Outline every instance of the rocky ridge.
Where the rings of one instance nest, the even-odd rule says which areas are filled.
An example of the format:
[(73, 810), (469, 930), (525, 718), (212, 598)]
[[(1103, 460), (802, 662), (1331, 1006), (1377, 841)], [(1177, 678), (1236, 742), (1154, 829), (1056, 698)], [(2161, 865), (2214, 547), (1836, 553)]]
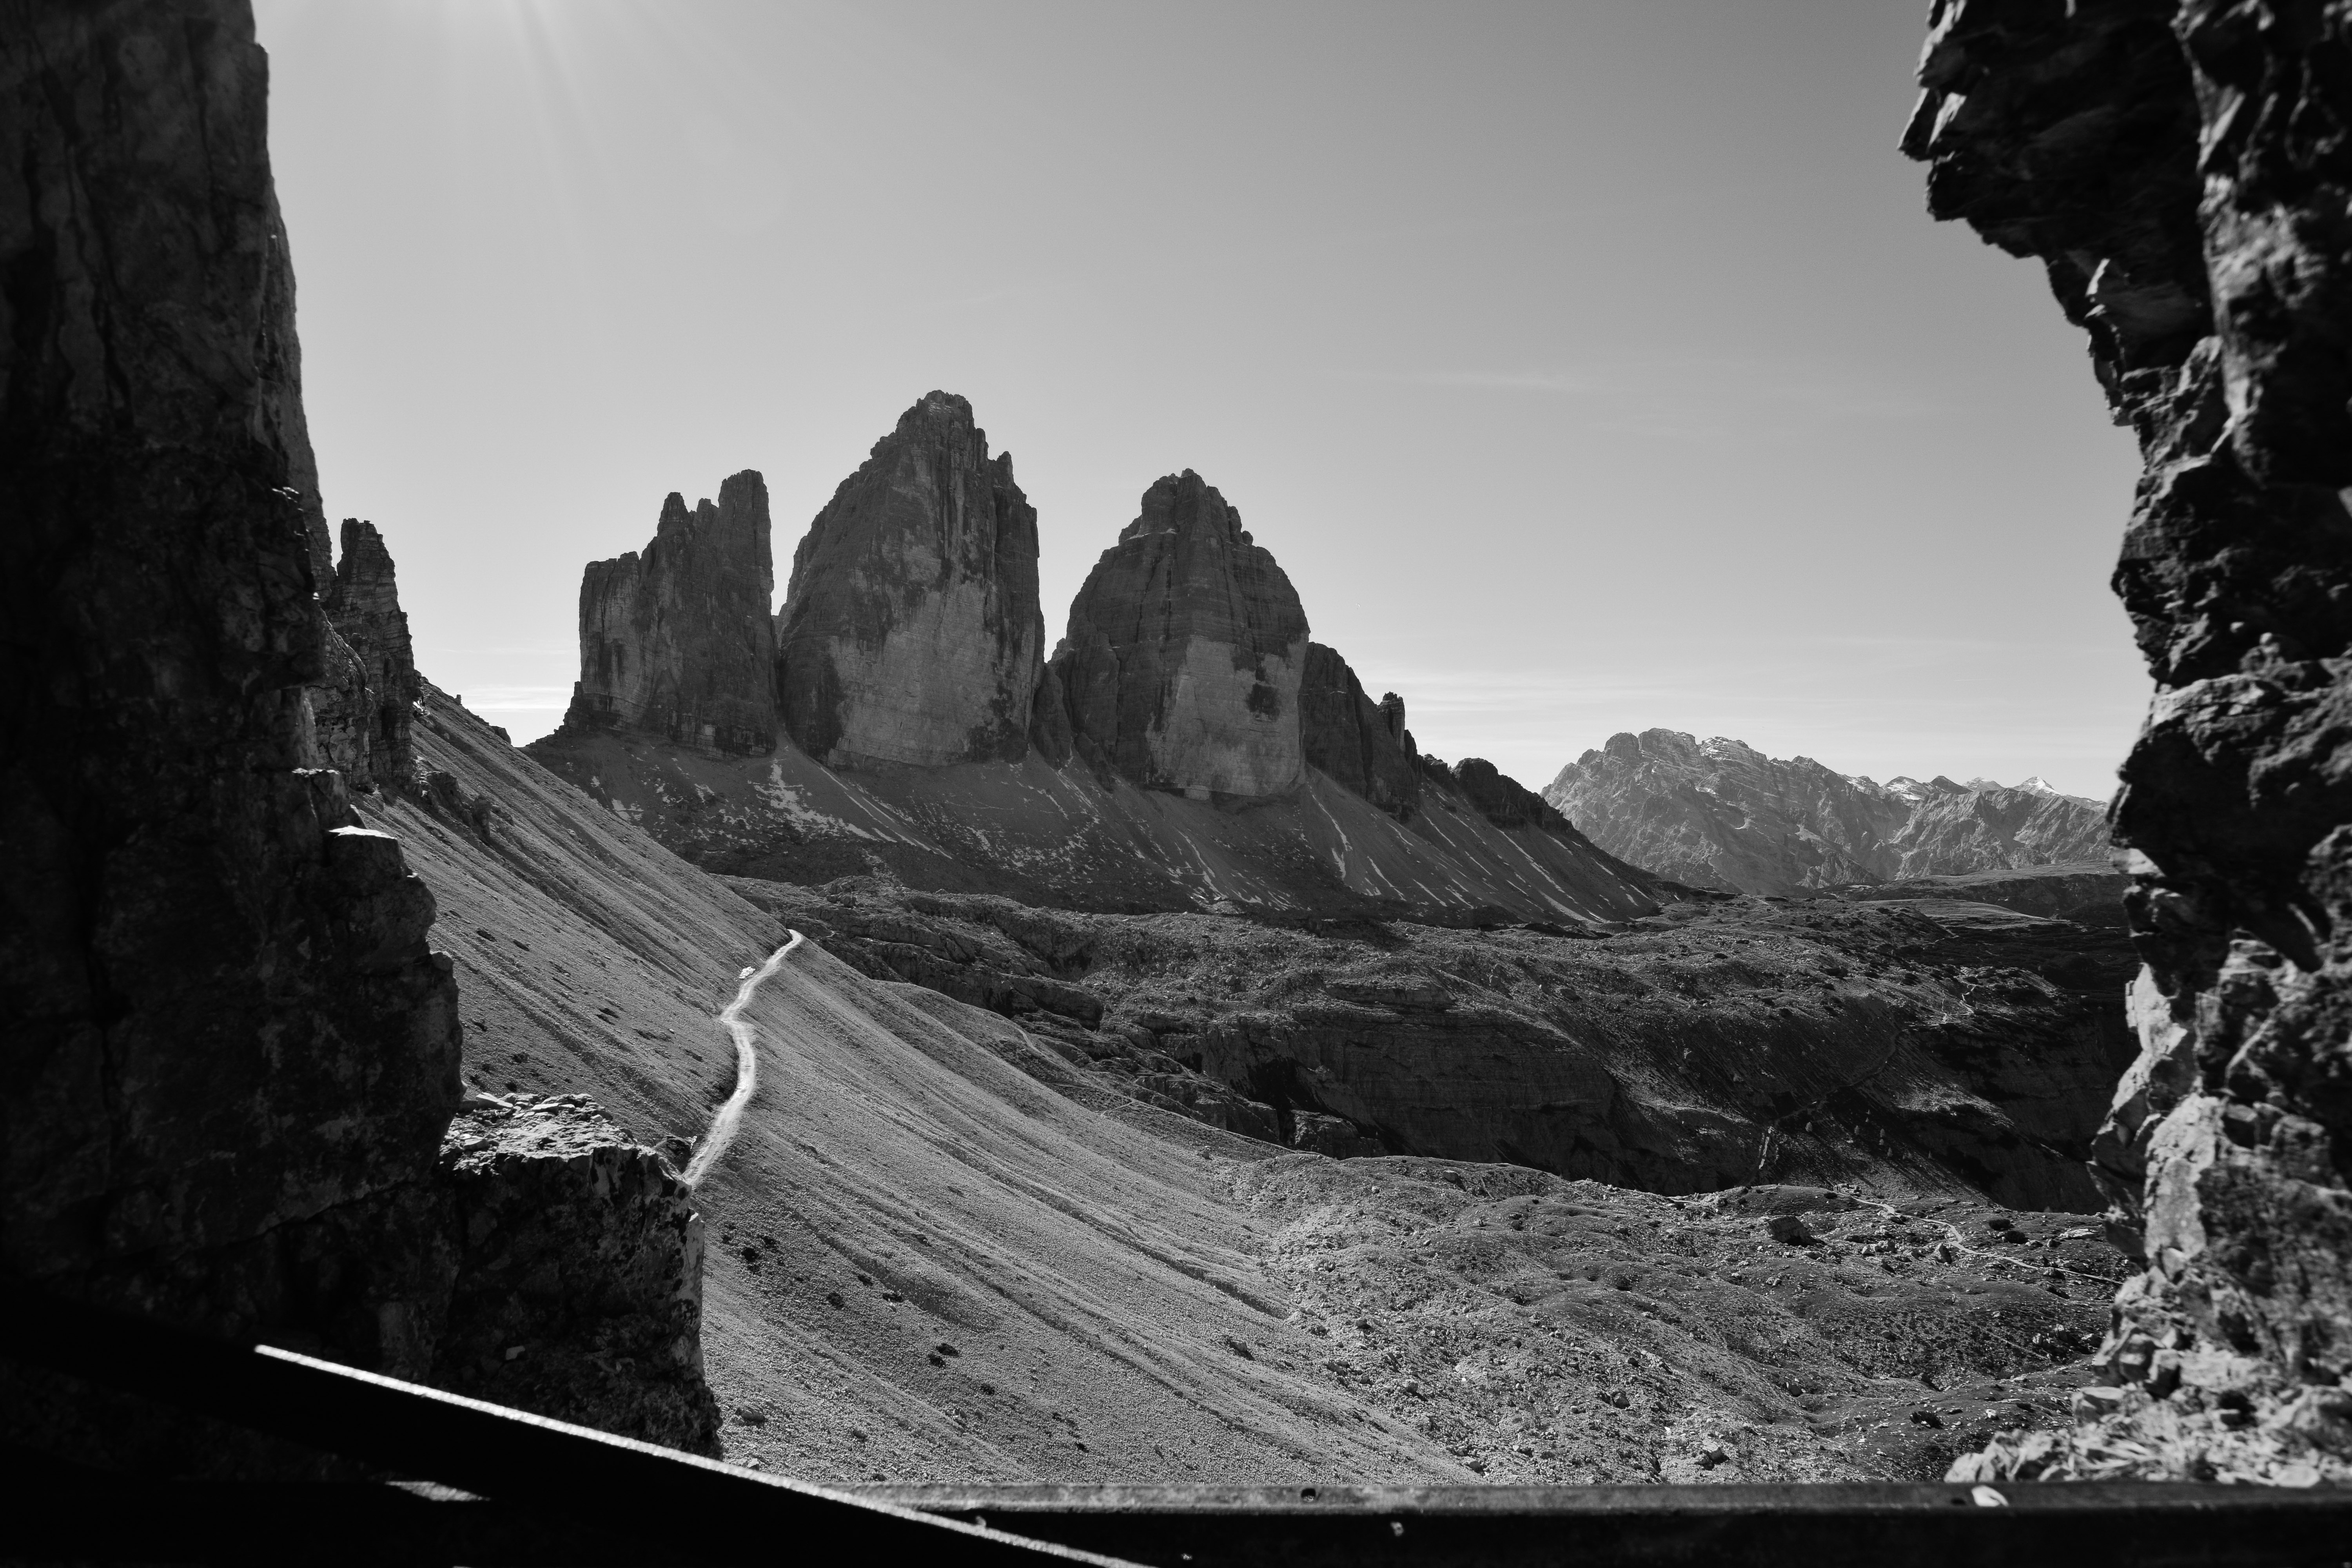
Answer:
[(1630, 918), (1658, 907), (1653, 879), (1602, 853), (1524, 789), (1512, 795), (1491, 768), (1423, 761), (1415, 811), (1403, 822), (1311, 769), (1295, 797), (1238, 805), (1148, 788), (1076, 763), (1056, 769), (1034, 752), (1020, 763), (858, 771), (828, 769), (787, 746), (762, 759), (729, 759), (621, 731), (560, 731), (527, 748), (536, 760), (698, 865), (728, 874), (814, 885), (845, 876), (889, 874), (919, 889), (1006, 893), (1040, 905), (1118, 910), (1255, 908), (1288, 915), (1406, 914), (1444, 924), (1541, 919), (1579, 922)]
[[(1530, 793), (1475, 758), (1456, 767), (1417, 754), (1397, 694), (1371, 703), (1343, 658), (1307, 642), (1305, 615), (1287, 577), (1219, 494), (1191, 472), (1160, 479), (1073, 604), (1070, 636), (1040, 670), (1023, 626), (1035, 619), (1036, 518), (961, 398), (936, 392), (911, 408), (827, 506), (796, 550), (793, 585), (776, 627), (782, 745), (744, 762), (659, 726), (600, 716), (584, 697), (530, 754), (697, 863), (727, 873), (808, 883), (884, 869), (920, 888), (1010, 892), (1036, 901), (1100, 909), (1204, 908), (1225, 904), (1341, 912), (1380, 906), (1437, 919), (1617, 919), (1655, 907), (1649, 879), (1601, 851)], [(583, 666), (606, 661), (594, 627), (583, 620)]]
[(717, 505), (704, 499), (690, 512), (677, 491), (665, 499), (655, 538), (643, 552), (590, 563), (583, 574), (579, 609), (582, 671), (564, 722), (583, 728), (626, 727), (729, 753), (762, 753), (773, 746), (776, 733), (772, 634), (768, 616), (772, 584), (769, 510), (764, 479), (747, 469), (722, 481)]
[(1929, 210), (2044, 267), (2063, 315), (2088, 334), (2093, 366), (2115, 415), (2137, 434), (2146, 463), (2115, 578), (2158, 689), (2148, 720), (2125, 766), (2112, 820), (2134, 881), (2125, 905), (2146, 970), (2133, 994), (2142, 1054), (2118, 1088), (2098, 1158), (2146, 1266), (2119, 1293), (2102, 1363), (2121, 1392), (2111, 1414), (2055, 1444), (2008, 1446), (1972, 1463), (1971, 1474), (2215, 1476), (2294, 1482), (2352, 1478), (2352, 1067), (2344, 1047), (2352, 999), (2352, 787), (2342, 733), (2352, 639), (2343, 585), (2352, 579), (2352, 370), (2342, 326), (2352, 305), (2352, 262), (2340, 218), (2352, 194), (2352, 8), (2338, 1), (2291, 7), (2138, 0), (2060, 8), (2005, 0), (1937, 0), (1919, 71), (1923, 92), (1903, 149), (1927, 164)]
[(1810, 758), (1772, 759), (1737, 741), (1654, 730), (1620, 734), (1563, 768), (1543, 795), (1606, 850), (1656, 874), (1699, 886), (1752, 893), (1789, 894), (1806, 889), (2061, 864), (2092, 865), (2106, 858), (2106, 831), (2098, 803), (2058, 794), (2037, 779), (2009, 788), (1986, 780), (1875, 780), (1837, 773)]
[(796, 549), (786, 599), (775, 620), (776, 688), (784, 726), (801, 750), (828, 765), (853, 766), (880, 763), (935, 766), (978, 760), (1017, 761), (1027, 749), (1043, 651), (1043, 624), (1038, 595), (1036, 514), (1014, 480), (1010, 453), (989, 457), (987, 439), (962, 397), (933, 391), (908, 409), (818, 515)]
[(1369, 699), (1352, 668), (1334, 649), (1310, 641), (1300, 679), (1299, 702), (1302, 754), (1307, 763), (1399, 819), (1409, 819), (1418, 805), (1421, 782), (1418, 748), (1405, 724), (1405, 704), (1398, 693), (1387, 692), (1377, 705)]

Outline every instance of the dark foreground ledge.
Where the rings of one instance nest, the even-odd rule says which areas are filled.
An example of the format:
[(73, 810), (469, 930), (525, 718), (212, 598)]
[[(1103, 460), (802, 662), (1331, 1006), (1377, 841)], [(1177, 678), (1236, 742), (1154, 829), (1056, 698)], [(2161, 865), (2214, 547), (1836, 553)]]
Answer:
[(0, 1559), (9, 1563), (305, 1563), (436, 1564), (1119, 1562), (1206, 1568), (1213, 1564), (1753, 1564), (1797, 1568), (2173, 1564), (2339, 1565), (2352, 1561), (2352, 1489), (2302, 1491), (2143, 1484), (1802, 1486), (1518, 1488), (919, 1487), (832, 1489), (763, 1475), (263, 1347), (224, 1344), (48, 1301), (20, 1287), (0, 1289), (0, 1357), (353, 1460), (413, 1482), (280, 1483), (156, 1481), (72, 1466), (31, 1449), (0, 1449), (10, 1502), (0, 1515)]
[(2342, 1563), (2352, 1561), (2352, 1490), (2301, 1491), (2150, 1483), (2030, 1483), (1992, 1489), (1941, 1484), (1741, 1485), (1564, 1488), (1504, 1487), (908, 1487), (860, 1489), (860, 1495), (1076, 1548), (1150, 1563), (1309, 1565), (1349, 1563), (1791, 1565), (1795, 1568), (1926, 1568), (1936, 1565), (2038, 1568), (2038, 1564)]

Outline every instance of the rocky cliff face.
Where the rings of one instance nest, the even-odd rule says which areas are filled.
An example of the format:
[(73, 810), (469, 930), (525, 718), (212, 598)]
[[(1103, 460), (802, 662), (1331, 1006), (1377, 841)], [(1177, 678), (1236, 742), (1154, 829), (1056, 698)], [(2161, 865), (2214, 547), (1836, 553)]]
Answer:
[(1939, 0), (1920, 70), (1925, 93), (1903, 145), (1927, 164), (1930, 210), (2045, 267), (2064, 315), (2089, 334), (2093, 365), (2116, 415), (2137, 432), (2147, 465), (2115, 577), (2158, 689), (2114, 809), (2116, 838), (2133, 852), (2127, 910), (2147, 970), (2135, 994), (2143, 1054), (2122, 1083), (2103, 1142), (2102, 1163), (2143, 1234), (2147, 1270), (2121, 1292), (2105, 1361), (2124, 1389), (2121, 1415), (2067, 1451), (2008, 1456), (2022, 1469), (2189, 1468), (2282, 1480), (2352, 1472), (2352, 761), (2341, 716), (2352, 703), (2352, 252), (2343, 228), (2352, 174), (2352, 5), (2110, 2), (2062, 8), (2011, 0)]
[(399, 605), (394, 563), (378, 531), (370, 522), (346, 518), (341, 528), (342, 560), (323, 584), (323, 604), (330, 627), (325, 648), (326, 676), (310, 690), (315, 732), (323, 761), (362, 792), (403, 786), (412, 763), (409, 734), (413, 705), (420, 694), (406, 616)]
[[(449, 968), (425, 946), (434, 905), (392, 839), (361, 826), (339, 775), (313, 770), (306, 687), (322, 679), (328, 635), (298, 476), (310, 459), (298, 423), (290, 268), (265, 153), (266, 66), (243, 5), (154, 5), (18, 11), (1, 29), (0, 294), (7, 403), (0, 439), (0, 585), (11, 647), (0, 686), (0, 834), (12, 859), (0, 903), (0, 1152), (8, 1197), (0, 1244), (7, 1270), (52, 1290), (220, 1332), (259, 1330), (400, 1374), (424, 1371), (438, 1268), (428, 1188), (441, 1131), (456, 1104), (458, 1029)], [(20, 1388), (0, 1402), (16, 1430), (70, 1443), (83, 1405)], [(132, 1440), (130, 1423), (94, 1435), (100, 1451)]]
[(1622, 732), (1561, 770), (1544, 796), (1607, 850), (1647, 870), (1694, 885), (1761, 893), (2104, 859), (2107, 852), (2105, 821), (2097, 803), (2056, 794), (2038, 782), (2005, 788), (1988, 780), (1875, 781), (1839, 774), (1809, 758), (1774, 760), (1737, 741), (1654, 729), (1638, 736)]
[(717, 506), (704, 499), (690, 511), (677, 491), (665, 499), (655, 538), (645, 551), (587, 565), (579, 599), (582, 672), (564, 723), (580, 728), (623, 727), (713, 750), (754, 755), (772, 749), (775, 737), (772, 633), (768, 613), (773, 589), (768, 500), (762, 476), (748, 469), (723, 480)]
[(1421, 784), (1413, 742), (1405, 727), (1402, 698), (1391, 691), (1377, 705), (1368, 698), (1352, 669), (1337, 652), (1320, 644), (1309, 643), (1302, 672), (1298, 698), (1303, 761), (1394, 816), (1409, 819), (1418, 801)]
[(1018, 761), (1026, 752), (1045, 640), (1038, 596), (1036, 515), (1015, 482), (1009, 452), (992, 458), (966, 399), (934, 391), (907, 411), (818, 515), (795, 552), (786, 601), (775, 622), (777, 690), (784, 726), (804, 752), (833, 766), (883, 762), (930, 766), (981, 760)]
[(1053, 658), (1078, 749), (1137, 784), (1207, 797), (1277, 797), (1296, 791), (1305, 777), (1298, 696), (1307, 658), (1307, 626), (1297, 595), (1272, 555), (1243, 529), (1239, 513), (1195, 472), (1159, 479), (1144, 495), (1139, 514), (1098, 561), (1072, 605), (1066, 637)]
[(704, 1381), (700, 1334), (704, 1231), (688, 1190), (652, 1151), (636, 1145), (586, 1098), (572, 1095), (531, 1100), (474, 1096), (445, 1139), (439, 1186), (457, 1258), (447, 1317), (436, 1349), (434, 1382), (457, 1392), (689, 1451), (717, 1453), (719, 1408)]
[[(266, 157), (266, 65), (242, 3), (152, 3), (13, 12), (1, 23), (0, 369), (8, 390), (0, 446), (0, 620), (10, 631), (0, 679), (0, 837), (11, 858), (0, 902), (0, 1270), (23, 1288), (223, 1335), (253, 1335), (407, 1379), (428, 1378), (501, 1307), (497, 1332), (523, 1323), (552, 1342), (677, 1259), (675, 1194), (626, 1201), (602, 1225), (579, 1188), (509, 1159), (486, 1171), (441, 1149), (459, 1093), (460, 1031), (451, 960), (425, 945), (436, 906), (395, 838), (362, 820), (321, 742), (383, 784), (404, 767), (415, 677), (388, 556), (367, 524), (345, 524), (343, 569), (329, 583), (295, 371), (291, 277)], [(0, 1429), (9, 1440), (90, 1462), (243, 1476), (298, 1472), (317, 1463), (163, 1410), (0, 1363)], [(692, 1382), (677, 1346), (691, 1318), (670, 1304), (660, 1348), (635, 1376), (656, 1408), (633, 1429), (665, 1441), (693, 1440)], [(568, 1308), (539, 1300), (475, 1228), (487, 1213), (565, 1279)], [(611, 1404), (581, 1396), (554, 1413), (596, 1420)], [(619, 1148), (595, 1157), (618, 1173), (641, 1154)], [(405, 804), (383, 791), (365, 801), (379, 819)]]

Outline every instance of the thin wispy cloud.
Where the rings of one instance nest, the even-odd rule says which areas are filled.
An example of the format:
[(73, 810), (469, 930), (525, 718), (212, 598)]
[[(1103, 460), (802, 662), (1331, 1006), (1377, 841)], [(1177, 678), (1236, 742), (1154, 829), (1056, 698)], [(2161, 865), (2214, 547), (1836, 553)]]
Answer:
[[(1609, 428), (1634, 434), (1717, 438), (1727, 428), (1751, 430), (1759, 416), (1808, 424), (1921, 419), (1939, 413), (1938, 405), (1910, 392), (1888, 388), (1873, 376), (1827, 365), (1810, 366), (1738, 359), (1643, 358), (1558, 367), (1457, 368), (1377, 373), (1370, 379), (1435, 388), (1606, 401)], [(1727, 421), (1723, 410), (1738, 410), (1738, 418)]]

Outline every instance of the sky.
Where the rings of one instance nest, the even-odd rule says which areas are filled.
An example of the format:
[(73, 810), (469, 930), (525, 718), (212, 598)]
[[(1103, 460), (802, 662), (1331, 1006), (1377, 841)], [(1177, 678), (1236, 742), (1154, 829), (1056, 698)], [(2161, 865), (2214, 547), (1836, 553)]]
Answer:
[(1398, 690), (1424, 752), (1486, 758), (1535, 788), (1615, 731), (1659, 727), (1731, 737), (1852, 773), (2047, 778), (2066, 792), (2105, 797), (2149, 690), (2108, 581), (2137, 467), (2038, 269), (1925, 216), (1920, 168), (1897, 154), (1926, 7), (1880, 0), (1553, 0), (1541, 4), (991, 4), (982, 0), (256, 0), (271, 68), (271, 153), (296, 264), (307, 405), (329, 517), (365, 516), (384, 531), (425, 674), (524, 741), (555, 725), (577, 673), (576, 603), (582, 566), (645, 545), (668, 491), (694, 501), (744, 467), (767, 478), (782, 579), (809, 521), (904, 409), (934, 387), (964, 395), (1039, 512), (1046, 638), (1153, 479), (1191, 467), (1221, 489), (1298, 588), (1315, 637), (1346, 656), (1371, 694)]

